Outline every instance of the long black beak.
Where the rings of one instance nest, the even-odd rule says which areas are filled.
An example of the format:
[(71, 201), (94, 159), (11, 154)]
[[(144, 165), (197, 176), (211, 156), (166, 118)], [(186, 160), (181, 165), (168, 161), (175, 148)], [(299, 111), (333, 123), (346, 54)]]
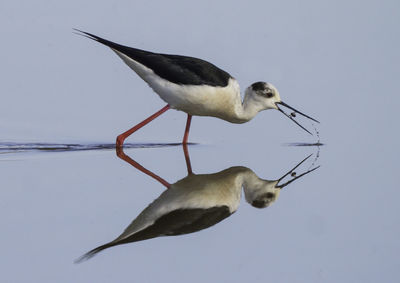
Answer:
[(278, 185), (280, 181), (290, 174), (303, 163), (309, 158), (313, 155), (311, 154), (308, 156), (300, 162), (293, 168), (288, 172), (280, 178), (278, 180), (277, 185), (276, 187), (281, 189), (286, 186), (288, 185), (297, 179), (298, 179), (311, 172), (319, 168), (321, 166), (318, 166), (303, 173), (299, 175), (285, 183), (281, 185)]
[(297, 176), (291, 180), (290, 180), (287, 182), (279, 186), (276, 186), (281, 189), (286, 186), (293, 182), (294, 181), (315, 170), (319, 168), (321, 166), (318, 166), (305, 172), (300, 175)]
[(286, 107), (303, 116), (309, 119), (318, 123), (320, 123), (319, 121), (299, 111), (285, 103), (281, 101), (282, 102), (276, 102), (277, 107), (280, 112), (281, 112), (287, 117), (295, 123), (300, 127), (307, 132), (312, 135), (313, 134), (309, 131), (295, 120), (294, 120), (292, 116), (284, 112), (278, 105), (279, 104), (280, 104)]

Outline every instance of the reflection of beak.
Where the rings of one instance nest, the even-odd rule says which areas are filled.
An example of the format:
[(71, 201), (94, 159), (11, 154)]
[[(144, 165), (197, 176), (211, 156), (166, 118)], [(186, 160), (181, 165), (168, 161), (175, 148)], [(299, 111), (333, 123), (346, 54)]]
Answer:
[(318, 166), (301, 174), (285, 183), (281, 185), (278, 185), (279, 182), (283, 179), (290, 174), (298, 167), (309, 158), (313, 155), (311, 154), (304, 159), (288, 172), (285, 174), (280, 178), (278, 180), (276, 187), (281, 189), (286, 186), (288, 185), (297, 179), (319, 168), (321, 166)]
[(294, 121), (293, 117), (283, 111), (278, 105), (279, 104), (280, 104), (288, 108), (301, 115), (318, 123), (320, 123), (320, 122), (313, 118), (297, 110), (285, 103), (281, 101), (275, 103), (277, 107), (277, 109), (281, 112), (286, 116), (300, 127), (307, 132), (312, 135), (313, 134), (309, 131), (295, 120)]

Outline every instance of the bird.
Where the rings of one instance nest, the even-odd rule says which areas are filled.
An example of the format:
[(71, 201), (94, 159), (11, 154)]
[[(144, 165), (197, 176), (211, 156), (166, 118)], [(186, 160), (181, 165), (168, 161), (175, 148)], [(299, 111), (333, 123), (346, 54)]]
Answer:
[[(310, 134), (308, 130), (294, 119), (297, 113), (319, 124), (319, 121), (295, 109), (282, 101), (277, 88), (270, 83), (260, 81), (252, 84), (246, 89), (242, 100), (238, 81), (228, 73), (211, 63), (201, 59), (185, 56), (156, 53), (122, 45), (78, 29), (74, 29), (75, 32), (108, 47), (113, 51), (141, 78), (152, 88), (167, 105), (141, 122), (118, 136), (116, 140), (116, 147), (122, 147), (126, 138), (168, 110), (173, 109), (187, 113), (187, 119), (182, 144), (187, 144), (192, 116), (209, 116), (219, 118), (232, 123), (241, 124), (249, 121), (261, 111), (269, 109), (274, 109), (278, 110), (304, 130)], [(284, 106), (295, 112), (288, 114), (279, 106)]]
[[(187, 176), (171, 184), (157, 175), (145, 168), (128, 156), (121, 150), (117, 156), (159, 182), (166, 188), (159, 197), (149, 204), (131, 223), (120, 236), (109, 242), (91, 250), (79, 258), (74, 262), (79, 263), (92, 257), (101, 251), (114, 246), (151, 239), (164, 236), (174, 236), (192, 233), (208, 228), (222, 221), (237, 211), (241, 198), (242, 187), (246, 202), (256, 208), (267, 208), (277, 200), (282, 189), (293, 182), (319, 168), (319, 165), (296, 176), (292, 175), (293, 171), (310, 158), (312, 154), (306, 157), (289, 171), (278, 179), (269, 180), (258, 177), (253, 170), (244, 166), (234, 166), (215, 173), (201, 174), (196, 174), (191, 171), (190, 160), (187, 149), (184, 148), (185, 156), (188, 172)], [(288, 175), (291, 179), (285, 182), (283, 181)]]

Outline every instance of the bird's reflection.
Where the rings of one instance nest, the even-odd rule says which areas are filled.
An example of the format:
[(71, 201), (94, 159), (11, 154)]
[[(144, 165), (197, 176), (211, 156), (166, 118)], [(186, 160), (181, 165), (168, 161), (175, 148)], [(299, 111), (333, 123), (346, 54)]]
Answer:
[[(192, 233), (215, 225), (235, 212), (238, 208), (241, 196), (241, 189), (243, 188), (246, 201), (256, 208), (264, 208), (276, 201), (279, 196), (281, 189), (303, 176), (319, 168), (318, 166), (296, 175), (295, 170), (312, 155), (308, 156), (277, 180), (267, 180), (259, 178), (251, 169), (241, 166), (235, 166), (216, 173), (208, 174), (193, 174), (187, 147), (183, 146), (188, 173), (186, 177), (172, 184), (142, 166), (124, 153), (122, 148), (117, 149), (117, 156), (127, 162), (139, 170), (155, 179), (167, 188), (162, 194), (145, 208), (132, 222), (121, 235), (114, 240), (90, 251), (77, 260), (78, 262), (89, 258), (101, 251), (110, 247), (127, 243), (140, 241), (163, 236), (172, 236)], [(289, 180), (283, 183), (284, 178)]]

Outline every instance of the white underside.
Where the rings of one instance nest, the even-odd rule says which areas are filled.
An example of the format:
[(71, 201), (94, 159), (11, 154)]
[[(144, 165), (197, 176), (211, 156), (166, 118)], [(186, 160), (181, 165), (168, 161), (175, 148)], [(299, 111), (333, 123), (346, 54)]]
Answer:
[(230, 78), (227, 87), (216, 87), (200, 85), (180, 85), (167, 81), (156, 74), (150, 69), (116, 50), (112, 50), (148, 84), (165, 102), (169, 104), (171, 108), (185, 112), (191, 115), (204, 116), (210, 116), (217, 117), (235, 123), (242, 123), (238, 116), (242, 108), (242, 103), (240, 93), (240, 88), (238, 83), (235, 79)]

